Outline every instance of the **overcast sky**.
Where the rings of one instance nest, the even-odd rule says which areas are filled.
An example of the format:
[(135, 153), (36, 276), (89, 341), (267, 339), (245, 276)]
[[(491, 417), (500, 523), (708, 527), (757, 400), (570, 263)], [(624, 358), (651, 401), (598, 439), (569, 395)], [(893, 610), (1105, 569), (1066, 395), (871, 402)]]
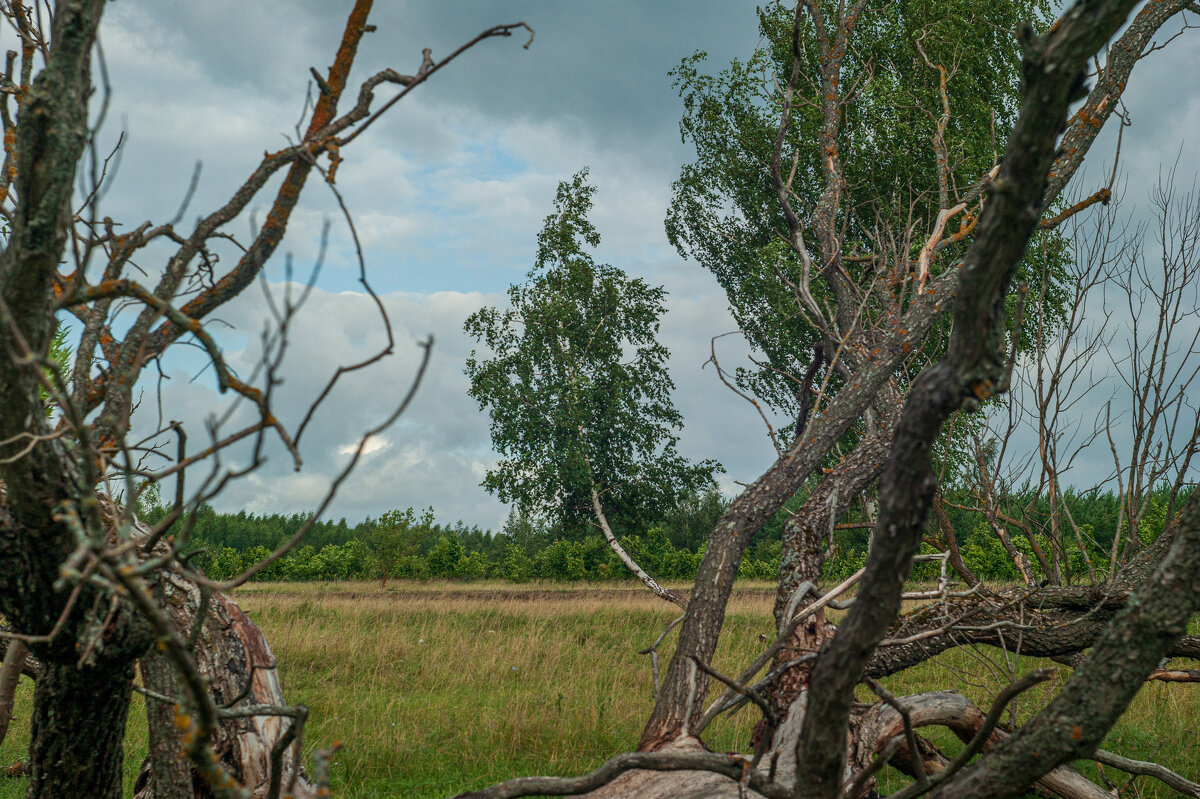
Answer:
[[(425, 336), (436, 338), (431, 369), (408, 413), (377, 444), (334, 504), (332, 515), (353, 521), (396, 507), (433, 505), (438, 518), (499, 529), (508, 510), (477, 485), (496, 457), (490, 447), (487, 418), (467, 395), (463, 366), (472, 344), (461, 331), (465, 316), (484, 305), (501, 304), (508, 284), (522, 280), (532, 263), (536, 234), (551, 208), (556, 184), (586, 165), (598, 190), (593, 220), (604, 240), (595, 257), (669, 289), (661, 340), (671, 349), (676, 402), (686, 421), (680, 451), (692, 458), (716, 458), (726, 466), (725, 491), (758, 477), (774, 453), (754, 409), (719, 385), (711, 368), (703, 369), (711, 337), (734, 329), (723, 295), (709, 273), (680, 258), (666, 242), (662, 220), (679, 167), (693, 155), (677, 133), (681, 106), (667, 71), (695, 50), (707, 50), (714, 71), (757, 44), (754, 3), (743, 0), (543, 2), (426, 0), (379, 3), (371, 20), (379, 29), (365, 38), (350, 85), (386, 66), (411, 74), (425, 46), (438, 58), (489, 25), (524, 20), (538, 32), (530, 50), (522, 50), (523, 36), (486, 41), (420, 87), (345, 151), (337, 180), (359, 228), (372, 283), (390, 312), (397, 343), (395, 356), (344, 382), (304, 436), (304, 470), (297, 474), (277, 448), (256, 475), (232, 484), (216, 504), (224, 510), (293, 512), (312, 508), (362, 432), (389, 413), (410, 384)], [(181, 202), (197, 160), (203, 170), (188, 216), (206, 213), (227, 199), (263, 155), (292, 139), (310, 81), (309, 67), (326, 71), (342, 31), (349, 1), (122, 0), (109, 6), (100, 38), (113, 91), (104, 141), (126, 132), (124, 154), (102, 213), (129, 222), (169, 219)], [(328, 191), (311, 181), (283, 244), (302, 279), (316, 259), (324, 220), (332, 222), (328, 256), (289, 349), (277, 414), (293, 427), (337, 364), (360, 358), (382, 342), (382, 330), (360, 285), (352, 248)], [(1139, 65), (1125, 95), (1134, 125), (1125, 132), (1122, 157), (1131, 202), (1143, 202), (1161, 164), (1178, 159), (1187, 185), (1200, 167), (1194, 138), (1200, 118), (1200, 39), (1193, 31)], [(195, 378), (196, 362), (186, 355), (168, 363), (164, 414), (189, 424), (194, 440), (203, 439), (204, 419), (222, 406), (209, 372)], [(228, 358), (246, 374), (253, 368), (267, 307), (257, 288), (219, 313)], [(1111, 167), (1111, 141), (1097, 147), (1094, 176)], [(153, 395), (147, 394), (138, 430), (153, 429)], [(745, 352), (732, 336), (720, 344), (732, 365)], [(279, 256), (267, 271), (277, 291), (286, 274)], [(254, 208), (261, 219), (272, 195), (266, 193)], [(254, 221), (246, 217), (238, 233), (248, 234)]]

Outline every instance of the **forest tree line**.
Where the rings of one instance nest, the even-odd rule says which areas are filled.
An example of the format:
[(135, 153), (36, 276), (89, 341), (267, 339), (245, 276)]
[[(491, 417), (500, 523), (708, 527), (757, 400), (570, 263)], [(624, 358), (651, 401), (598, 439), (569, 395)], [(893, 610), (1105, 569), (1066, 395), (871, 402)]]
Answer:
[[(261, 581), (307, 581), (416, 579), (597, 581), (634, 579), (599, 534), (582, 535), (512, 512), (499, 533), (461, 522), (438, 523), (431, 507), (423, 511), (398, 509), (352, 524), (345, 519), (314, 522), (302, 545), (252, 578)], [(214, 579), (229, 579), (265, 558), (310, 519), (310, 514), (222, 513), (207, 505), (176, 523), (190, 528), (197, 553), (191, 560)], [(621, 544), (651, 575), (668, 580), (692, 580), (703, 554), (707, 531), (729, 502), (718, 491), (694, 494), (658, 519), (617, 531)], [(969, 509), (974, 498), (963, 491), (950, 491), (939, 499), (956, 537), (963, 562), (982, 579), (1014, 582), (1020, 575), (983, 513)], [(1102, 568), (1120, 519), (1118, 494), (1096, 490), (1066, 496), (1093, 563)], [(797, 497), (755, 536), (739, 568), (739, 579), (777, 579), (784, 521), (803, 498)], [(836, 554), (825, 564), (825, 576), (832, 580), (848, 576), (864, 566), (869, 530), (860, 507), (835, 530)], [(1154, 491), (1137, 535), (1145, 545), (1163, 532), (1169, 486)], [(1052, 543), (1036, 530), (1011, 529), (1009, 539), (1025, 557), (1036, 578), (1043, 578), (1033, 543), (1048, 551)], [(1032, 510), (1028, 517), (1049, 516), (1046, 500), (1018, 490), (1007, 499), (1012, 506)], [(1087, 576), (1082, 549), (1063, 552), (1065, 568), (1075, 581)], [(934, 579), (939, 565), (930, 561), (916, 565), (913, 579)], [(152, 524), (166, 512), (152, 505), (143, 516)]]

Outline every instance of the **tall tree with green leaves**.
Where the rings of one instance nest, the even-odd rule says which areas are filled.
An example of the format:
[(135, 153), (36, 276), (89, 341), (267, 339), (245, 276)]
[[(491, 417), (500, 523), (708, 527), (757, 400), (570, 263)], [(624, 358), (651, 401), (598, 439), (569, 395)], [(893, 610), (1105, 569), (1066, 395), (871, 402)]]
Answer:
[(600, 236), (587, 217), (595, 190), (583, 170), (558, 186), (554, 208), (538, 237), (535, 263), (525, 283), (509, 287), (509, 308), (483, 308), (467, 319), (465, 330), (492, 353), (486, 357), (473, 352), (467, 364), (471, 395), (491, 416), (492, 442), (503, 458), (487, 475), (482, 485), (523, 512), (549, 519), (568, 537), (579, 538), (608, 523), (617, 533), (634, 532), (675, 507), (682, 498), (711, 485), (718, 466), (713, 460), (693, 465), (677, 453), (677, 433), (683, 422), (671, 399), (672, 382), (666, 368), (668, 350), (656, 340), (666, 292), (612, 266), (595, 262), (587, 249), (599, 246)]
[[(742, 211), (774, 236), (776, 258), (746, 259), (778, 283), (792, 316), (810, 326), (836, 377), (771, 466), (727, 506), (709, 535), (686, 613), (677, 625), (677, 641), (635, 754), (618, 755), (587, 776), (567, 779), (523, 778), (467, 795), (472, 799), (581, 792), (621, 779), (595, 795), (697, 797), (742, 795), (819, 799), (872, 794), (875, 769), (899, 750), (874, 732), (880, 729), (915, 755), (904, 765), (917, 779), (893, 795), (953, 799), (1007, 799), (1037, 789), (1071, 797), (1104, 793), (1064, 768), (1071, 760), (1102, 758), (1106, 764), (1130, 761), (1096, 749), (1164, 655), (1183, 657), (1200, 590), (1200, 494), (1193, 497), (1157, 540), (1106, 585), (973, 590), (901, 615), (904, 584), (928, 531), (926, 520), (942, 475), (932, 456), (945, 426), (1008, 388), (1012, 358), (1011, 299), (1034, 236), (1111, 193), (1107, 186), (1061, 212), (1054, 206), (1120, 99), (1135, 62), (1156, 48), (1154, 33), (1195, 4), (1190, 0), (1138, 3), (1133, 0), (1078, 0), (1041, 34), (1030, 23), (978, 32), (989, 20), (976, 17), (955, 34), (963, 46), (997, 33), (1015, 102), (997, 108), (997, 119), (1020, 103), (1006, 137), (997, 123), (997, 156), (979, 174), (956, 176), (941, 70), (952, 83), (953, 50), (919, 63), (896, 61), (895, 87), (931, 82), (943, 109), (933, 109), (935, 135), (913, 157), (934, 153), (931, 181), (900, 180), (896, 196), (877, 183), (879, 215), (856, 215), (872, 192), (858, 190), (901, 151), (874, 152), (895, 133), (902, 114), (882, 115), (877, 129), (850, 125), (875, 76), (891, 66), (871, 54), (906, 41), (903, 14), (928, 9), (925, 48), (936, 24), (993, 7), (861, 0), (799, 0), (781, 46), (789, 56), (763, 67), (764, 104), (776, 114), (762, 141), (736, 141), (742, 119), (730, 118), (727, 133), (748, 157), (713, 164), (761, 175), (742, 184), (748, 194), (696, 206), (733, 248), (754, 248), (736, 226), (719, 228), (728, 211)], [(939, 636), (947, 649), (982, 633), (1000, 647), (1012, 641), (1010, 617), (1019, 621), (1022, 654), (1029, 654), (1039, 633), (1060, 658), (1065, 635), (1079, 656), (1059, 695), (989, 751), (929, 757), (933, 744), (916, 738), (920, 725), (966, 717), (948, 705), (949, 691), (894, 698), (872, 680), (896, 672), (897, 657), (910, 646), (911, 663), (927, 661)], [(809, 498), (784, 525), (778, 634), (755, 658), (747, 651), (732, 679), (712, 668), (737, 573), (753, 533), (807, 485)], [(878, 478), (878, 507), (864, 568), (838, 587), (814, 591), (822, 543), (850, 498)], [(749, 699), (763, 712), (751, 755), (714, 754), (704, 736), (712, 721)], [(823, 610), (856, 580), (856, 597), (835, 628)], [(1003, 689), (991, 718), (1016, 694), (1051, 676), (1049, 671), (1031, 674)], [(1196, 785), (1154, 767), (1174, 788), (1195, 794)], [(862, 682), (877, 691), (881, 700), (864, 709)], [(710, 677), (729, 686), (710, 705)], [(990, 112), (984, 129), (972, 124), (968, 137), (990, 138)], [(991, 726), (981, 721), (972, 743), (986, 740)], [(720, 87), (712, 93), (718, 115), (726, 95)], [(1071, 619), (1051, 621), (1056, 603)], [(976, 72), (988, 78), (986, 52)]]
[(420, 553), (422, 544), (431, 536), (434, 523), (433, 508), (429, 507), (418, 517), (412, 507), (403, 510), (393, 509), (386, 512), (376, 521), (368, 537), (374, 558), (374, 571), (382, 587), (386, 587), (387, 580), (413, 571), (412, 565)]
[[(706, 74), (704, 52), (688, 57), (672, 72), (684, 103), (681, 136), (696, 145), (697, 159), (683, 166), (666, 219), (667, 236), (680, 253), (713, 273), (725, 291), (738, 325), (762, 356), (758, 365), (737, 372), (739, 386), (795, 419), (804, 400), (801, 382), (818, 346), (831, 362), (840, 334), (850, 333), (856, 310), (875, 320), (904, 311), (903, 288), (878, 285), (882, 261), (894, 252), (918, 265), (928, 233), (994, 165), (1015, 118), (1020, 82), (1021, 49), (1013, 33), (1025, 19), (1047, 25), (1049, 6), (1044, 0), (1013, 0), (984, 4), (904, 0), (864, 9), (857, 20), (854, 45), (838, 55), (826, 29), (838, 23), (833, 10), (796, 17), (792, 8), (776, 2), (758, 9), (761, 44), (747, 61), (735, 60), (716, 75)], [(826, 219), (800, 212), (800, 222), (823, 251), (839, 250), (835, 275), (803, 262), (786, 241), (788, 223), (773, 180), (772, 162), (793, 54), (794, 32), (801, 62), (779, 153), (791, 203), (799, 210), (827, 206)], [(978, 216), (973, 199), (943, 220), (946, 238), (954, 238), (962, 221), (969, 227), (930, 264), (935, 270), (960, 258), (970, 241), (969, 222)], [(1018, 279), (1036, 284), (1042, 273), (1030, 264), (1040, 258), (1063, 259), (1062, 238), (1050, 234), (1052, 245), (1031, 248)], [(949, 331), (947, 321), (931, 336), (929, 354), (942, 353)], [(1046, 300), (1061, 309), (1066, 293), (1052, 285)], [(829, 158), (836, 158), (839, 185), (829, 185)], [(805, 307), (795, 288), (803, 285), (816, 307)], [(846, 377), (834, 370), (828, 390), (836, 390)], [(829, 62), (837, 61), (839, 74), (827, 77)], [(1063, 278), (1062, 270), (1049, 270), (1052, 281)], [(863, 295), (876, 282), (874, 296)]]
[[(957, 269), (974, 238), (988, 186), (1015, 120), (1022, 78), (1021, 45), (1015, 33), (1030, 19), (1035, 29), (1048, 24), (1048, 5), (1042, 0), (1008, 0), (984, 5), (903, 0), (892, 3), (801, 3), (799, 9), (776, 2), (758, 9), (760, 45), (747, 61), (736, 60), (715, 76), (704, 71), (705, 53), (687, 57), (673, 73), (684, 104), (681, 134), (696, 146), (696, 159), (682, 168), (666, 218), (667, 236), (680, 253), (712, 273), (725, 291), (738, 326), (758, 355), (734, 376), (739, 388), (794, 421), (775, 444), (781, 449), (817, 442), (803, 428), (845, 391), (865, 384), (891, 339), (902, 336), (902, 358), (872, 402), (852, 419), (815, 474), (798, 487), (803, 502), (783, 525), (783, 568), (776, 610), (782, 614), (795, 588), (819, 575), (836, 521), (855, 508), (872, 521), (874, 485), (889, 452), (904, 398), (922, 367), (944, 355), (952, 332), (947, 299), (933, 294), (939, 278)], [(1004, 310), (1012, 328), (1023, 286), (1049, 306), (1043, 317), (1053, 324), (1064, 308), (1065, 243), (1049, 218), (1020, 262)], [(953, 483), (971, 468), (966, 434), (979, 426), (978, 418), (960, 414), (934, 444), (942, 480)], [(918, 337), (910, 317), (928, 301), (931, 322)], [(957, 552), (952, 530), (941, 530), (938, 546)]]

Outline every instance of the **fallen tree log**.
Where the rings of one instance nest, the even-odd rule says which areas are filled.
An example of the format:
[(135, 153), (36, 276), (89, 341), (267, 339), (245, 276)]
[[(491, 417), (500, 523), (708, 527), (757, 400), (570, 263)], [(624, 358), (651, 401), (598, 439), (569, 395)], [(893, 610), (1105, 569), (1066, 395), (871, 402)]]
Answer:
[[(797, 779), (795, 747), (806, 705), (806, 692), (801, 694), (787, 719), (780, 726), (767, 753), (755, 766), (750, 759), (732, 752), (721, 761), (741, 768), (740, 778), (735, 778), (738, 769), (726, 767), (717, 772), (711, 754), (696, 737), (684, 735), (652, 753), (618, 756), (589, 775), (578, 778), (522, 778), (461, 795), (455, 799), (500, 799), (511, 796), (559, 794), (585, 796), (589, 799), (731, 799), (791, 794)], [(902, 770), (914, 770), (901, 712), (883, 700), (863, 708), (852, 718), (848, 760), (842, 790), (856, 788), (852, 799), (873, 795), (875, 763), (882, 753)], [(985, 715), (966, 698), (954, 692), (933, 692), (898, 698), (914, 727), (945, 726), (967, 743), (984, 727)], [(1049, 772), (1033, 786), (1040, 794), (1068, 799), (1109, 799), (1110, 794), (1065, 764)], [(950, 762), (942, 753), (921, 739), (922, 773), (934, 781)], [(620, 773), (598, 789), (587, 792), (589, 778), (596, 780), (635, 761), (635, 757), (643, 758), (655, 768), (631, 768)], [(984, 750), (1008, 736), (1001, 730), (990, 732)], [(708, 770), (686, 768), (689, 762), (710, 765)], [(1170, 771), (1168, 778), (1190, 784)], [(756, 791), (751, 776), (763, 781)]]
[[(174, 571), (163, 575), (162, 592), (176, 633), (186, 640), (196, 639), (193, 649), (201, 674), (208, 680), (211, 696), (223, 715), (216, 729), (212, 748), (229, 773), (251, 792), (253, 799), (268, 797), (273, 774), (277, 769), (281, 785), (296, 799), (309, 799), (317, 795), (316, 788), (303, 772), (298, 755), (302, 738), (291, 725), (302, 724), (306, 710), (287, 707), (277, 672), (277, 662), (260, 628), (248, 617), (232, 599), (218, 592), (211, 592), (206, 600), (199, 586)], [(149, 754), (142, 764), (135, 785), (135, 799), (162, 799), (153, 791), (152, 763)], [(192, 791), (196, 799), (210, 796), (206, 782), (192, 769)], [(158, 736), (180, 734), (173, 726), (166, 731), (151, 725), (152, 749)], [(295, 716), (280, 715), (279, 710), (299, 711)], [(163, 700), (147, 696), (147, 706)], [(279, 749), (279, 744), (292, 739), (296, 742)], [(196, 618), (203, 614), (202, 623), (197, 630)]]

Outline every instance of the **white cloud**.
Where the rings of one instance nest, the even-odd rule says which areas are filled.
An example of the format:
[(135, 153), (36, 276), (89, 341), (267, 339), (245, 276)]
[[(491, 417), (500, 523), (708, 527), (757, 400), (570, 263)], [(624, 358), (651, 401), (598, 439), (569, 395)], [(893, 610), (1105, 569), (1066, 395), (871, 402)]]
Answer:
[[(360, 457), (365, 458), (382, 450), (389, 448), (391, 444), (384, 436), (376, 436), (367, 439), (362, 445)], [(338, 453), (342, 455), (352, 455), (359, 450), (361, 438), (338, 448)]]
[[(278, 444), (265, 448), (270, 460), (258, 473), (233, 484), (219, 502), (220, 507), (285, 512), (313, 507), (348, 456), (347, 446), (393, 410), (410, 386), (428, 334), (436, 340), (428, 373), (409, 411), (378, 442), (339, 494), (333, 512), (354, 519), (395, 507), (434, 505), (440, 517), (498, 527), (506, 510), (477, 485), (496, 458), (489, 445), (488, 419), (467, 395), (463, 365), (472, 345), (460, 328), (470, 311), (504, 301), (503, 289), (531, 267), (537, 233), (552, 204), (556, 184), (587, 164), (598, 190), (592, 219), (604, 239), (596, 257), (670, 290), (661, 338), (671, 350), (676, 402), (687, 423), (680, 450), (692, 459), (715, 458), (726, 464), (725, 490), (758, 477), (775, 455), (755, 409), (720, 385), (707, 361), (712, 336), (734, 330), (723, 294), (709, 273), (678, 258), (665, 241), (662, 221), (680, 163), (689, 158), (675, 127), (681, 108), (665, 71), (696, 47), (710, 50), (714, 70), (753, 47), (756, 38), (753, 2), (683, 3), (536, 4), (506, 1), (489, 5), (488, 17), (526, 18), (540, 33), (528, 53), (509, 41), (484, 43), (408, 97), (346, 151), (337, 182), (353, 214), (372, 280), (390, 313), (396, 342), (393, 354), (373, 367), (343, 378), (300, 441), (306, 466), (298, 475)], [(170, 219), (185, 191), (196, 159), (203, 161), (203, 175), (182, 227), (224, 202), (269, 149), (277, 149), (294, 130), (313, 67), (328, 64), (341, 31), (342, 10), (313, 0), (251, 5), (228, 0), (192, 4), (125, 0), (109, 8), (102, 37), (114, 91), (107, 141), (125, 127), (130, 135), (122, 166), (102, 211), (129, 224)], [(332, 223), (325, 271), (298, 321), (277, 394), (280, 418), (293, 430), (338, 364), (361, 359), (383, 345), (384, 335), (371, 301), (362, 294), (353, 246), (330, 193), (314, 179), (301, 199), (279, 254), (266, 269), (278, 292), (288, 252), (301, 280), (316, 259), (324, 222)], [(1140, 197), (1200, 123), (1200, 86), (1177, 78), (1200, 71), (1199, 56), (1186, 37), (1138, 65), (1127, 98), (1135, 122), (1122, 143), (1131, 194)], [(443, 53), (481, 28), (453, 3), (415, 2), (381, 7), (351, 83), (385, 65), (411, 72), (423, 45)], [(201, 447), (206, 416), (224, 407), (208, 373), (189, 383), (197, 359), (186, 352), (167, 363), (171, 378), (163, 387), (166, 417), (186, 420)], [(266, 310), (257, 288), (217, 314), (238, 330), (219, 333), (239, 374), (252, 372)], [(745, 364), (745, 344), (733, 335), (719, 342), (723, 366)], [(1106, 178), (1113, 143), (1110, 139), (1093, 154), (1091, 176)], [(1180, 174), (1189, 179), (1200, 166), (1194, 144), (1184, 148)], [(151, 390), (136, 425), (144, 433), (154, 424)], [(250, 206), (260, 221), (271, 201), (270, 187)], [(228, 227), (241, 236), (250, 233), (250, 211)], [(152, 249), (142, 266), (153, 273), (164, 252)], [(250, 417), (244, 406), (223, 429)], [(225, 265), (237, 252), (222, 250)]]
[[(369, 441), (355, 473), (340, 489), (331, 515), (357, 519), (395, 507), (434, 507), (440, 517), (498, 529), (508, 511), (478, 485), (498, 460), (490, 445), (488, 417), (467, 394), (465, 360), (474, 344), (461, 330), (467, 315), (485, 305), (503, 304), (504, 295), (439, 291), (431, 294), (395, 293), (382, 296), (395, 334), (395, 352), (372, 367), (343, 377), (299, 440), (304, 469), (295, 473), (290, 458), (274, 440), (264, 448), (269, 460), (250, 478), (232, 482), (215, 504), (222, 509), (244, 508), (256, 512), (294, 512), (313, 508), (354, 451), (360, 436), (389, 415), (409, 389), (423, 352), (417, 343), (432, 334), (435, 341), (427, 373), (410, 407), (391, 430)], [(695, 298), (671, 298), (661, 338), (673, 351), (671, 369), (677, 384), (676, 400), (688, 423), (680, 449), (691, 458), (718, 458), (730, 467), (729, 480), (751, 480), (770, 463), (770, 448), (754, 410), (719, 386), (710, 370), (701, 370), (711, 336), (731, 328), (720, 292), (711, 290)], [(380, 349), (386, 338), (371, 300), (361, 294), (314, 289), (293, 322), (293, 335), (274, 396), (275, 414), (292, 434), (338, 365), (358, 361)], [(191, 383), (177, 371), (163, 389), (167, 417), (184, 421), (198, 447), (206, 419), (223, 412), (231, 401), (214, 393), (210, 373)], [(221, 315), (241, 333), (259, 330), (269, 313), (257, 293), (249, 293), (229, 305)], [(237, 335), (224, 354), (239, 373), (248, 374), (260, 358), (258, 337)], [(225, 435), (253, 418), (253, 410), (244, 403), (222, 430)], [(226, 465), (234, 469), (247, 463), (249, 447), (239, 447), (225, 457)], [(155, 415), (150, 407), (137, 417), (139, 434), (147, 433)]]

